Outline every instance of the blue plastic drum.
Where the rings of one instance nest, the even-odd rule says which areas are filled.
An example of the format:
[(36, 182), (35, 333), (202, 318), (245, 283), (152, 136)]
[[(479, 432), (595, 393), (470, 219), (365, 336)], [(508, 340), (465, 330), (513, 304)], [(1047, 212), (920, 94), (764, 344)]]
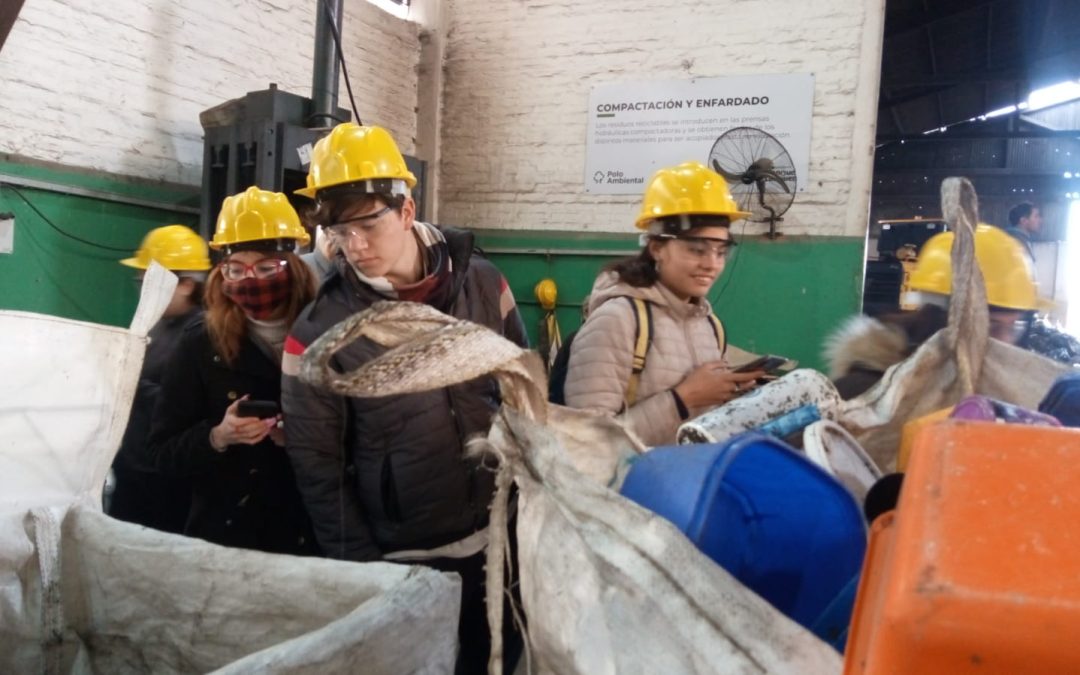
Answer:
[(657, 448), (640, 457), (630, 469), (621, 491), (624, 496), (673, 522), (705, 554), (791, 619), (809, 628), (829, 609), (835, 618), (836, 608), (829, 606), (860, 571), (866, 546), (866, 530), (859, 505), (838, 481), (778, 439), (756, 433), (746, 433), (721, 444), (687, 445)]

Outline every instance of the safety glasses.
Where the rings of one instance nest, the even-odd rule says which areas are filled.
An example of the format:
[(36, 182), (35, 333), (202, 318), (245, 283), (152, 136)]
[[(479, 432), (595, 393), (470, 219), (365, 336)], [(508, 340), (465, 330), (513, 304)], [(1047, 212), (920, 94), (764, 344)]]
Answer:
[(281, 273), (287, 266), (287, 260), (268, 257), (249, 265), (235, 260), (226, 260), (221, 264), (222, 274), (226, 280), (235, 281), (247, 277), (249, 273), (254, 277), (260, 279), (269, 279)]
[(672, 240), (677, 247), (688, 256), (697, 259), (705, 259), (709, 257), (719, 260), (725, 260), (732, 248), (737, 245), (735, 241), (728, 239), (683, 236), (679, 237), (671, 235), (660, 235), (656, 238)]
[(375, 235), (381, 218), (394, 209), (390, 205), (384, 207), (372, 213), (348, 219), (328, 226), (325, 230), (335, 237), (343, 241), (350, 237), (361, 236), (366, 238)]

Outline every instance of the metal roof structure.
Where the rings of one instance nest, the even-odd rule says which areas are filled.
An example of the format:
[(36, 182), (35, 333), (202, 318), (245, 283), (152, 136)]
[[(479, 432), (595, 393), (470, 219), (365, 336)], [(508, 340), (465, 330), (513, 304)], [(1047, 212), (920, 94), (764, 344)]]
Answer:
[(1028, 95), (1041, 89), (1046, 97), (1060, 92), (1043, 88), (1071, 81), (1080, 97), (1080, 0), (887, 0), (883, 50), (871, 223), (884, 218), (938, 215), (937, 192), (942, 177), (961, 174), (972, 178), (981, 197), (981, 212), (987, 221), (1003, 224), (1009, 207), (1021, 201), (1032, 201), (1041, 206), (1045, 217), (1043, 239), (1064, 239), (1065, 214), (1072, 194), (1080, 195), (1080, 99), (1045, 106)]

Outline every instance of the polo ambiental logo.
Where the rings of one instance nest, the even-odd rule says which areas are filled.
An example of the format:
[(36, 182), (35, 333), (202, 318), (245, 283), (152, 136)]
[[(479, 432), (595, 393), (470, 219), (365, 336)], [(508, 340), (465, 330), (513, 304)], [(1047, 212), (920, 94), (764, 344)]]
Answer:
[(628, 177), (621, 171), (606, 171), (598, 170), (593, 174), (593, 179), (596, 184), (644, 184), (644, 177)]

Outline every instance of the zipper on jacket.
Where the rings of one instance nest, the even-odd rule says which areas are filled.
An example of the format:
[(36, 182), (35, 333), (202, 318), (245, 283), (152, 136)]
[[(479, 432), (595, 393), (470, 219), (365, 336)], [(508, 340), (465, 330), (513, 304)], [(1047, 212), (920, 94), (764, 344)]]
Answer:
[(458, 414), (455, 408), (453, 396), (449, 387), (443, 389), (445, 391), (451, 418), (454, 427), (455, 433), (459, 446), (459, 452), (464, 451), (464, 445), (463, 432)]
[(697, 366), (702, 365), (699, 361), (694, 342), (693, 343), (691, 332), (691, 325), (689, 321), (683, 321), (683, 326), (684, 338), (686, 342), (688, 350), (691, 356), (692, 367), (696, 368)]
[[(455, 407), (453, 394), (448, 386), (445, 391), (451, 418), (454, 428), (458, 444), (457, 452), (463, 471), (467, 469), (464, 455), (465, 451), (465, 446), (460, 419)], [(475, 513), (476, 507), (475, 483), (472, 476), (466, 471), (466, 483), (467, 487), (469, 508)]]

